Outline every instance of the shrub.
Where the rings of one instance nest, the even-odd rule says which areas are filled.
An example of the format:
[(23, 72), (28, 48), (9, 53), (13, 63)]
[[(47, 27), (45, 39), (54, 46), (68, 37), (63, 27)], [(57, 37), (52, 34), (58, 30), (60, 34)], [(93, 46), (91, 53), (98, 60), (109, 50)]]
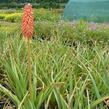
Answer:
[(4, 20), (12, 22), (17, 22), (21, 20), (21, 18), (22, 14), (20, 13), (13, 13), (15, 14), (6, 15)]
[(8, 14), (4, 13), (6, 14), (0, 14), (0, 19), (7, 21), (13, 22), (17, 22), (21, 20), (22, 13), (14, 13)]
[(0, 19), (4, 19), (5, 18), (5, 14), (0, 14)]

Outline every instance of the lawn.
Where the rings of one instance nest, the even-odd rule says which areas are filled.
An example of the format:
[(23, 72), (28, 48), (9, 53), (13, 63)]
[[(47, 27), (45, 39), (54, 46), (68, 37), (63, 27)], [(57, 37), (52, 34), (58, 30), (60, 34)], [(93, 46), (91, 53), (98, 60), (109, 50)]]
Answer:
[[(13, 109), (74, 109), (109, 109), (109, 28), (108, 24), (104, 24), (88, 23), (84, 21), (70, 22), (65, 22), (61, 20), (62, 10), (55, 10), (35, 9), (35, 29), (33, 37), (30, 44), (30, 49), (29, 53), (28, 53), (27, 44), (22, 38), (21, 31), (21, 26), (20, 22), (22, 11), (20, 10), (10, 13), (6, 11), (2, 11), (0, 14), (4, 16), (0, 22), (0, 67), (0, 100), (3, 104), (4, 109), (8, 109), (9, 107)], [(32, 77), (31, 86), (31, 93), (29, 93), (28, 88), (28, 76), (31, 72)], [(16, 15), (16, 13), (21, 16), (17, 21), (16, 18), (18, 18), (14, 16), (15, 20), (7, 20), (6, 18), (13, 15)], [(28, 62), (28, 54), (29, 54), (30, 58), (30, 69)]]

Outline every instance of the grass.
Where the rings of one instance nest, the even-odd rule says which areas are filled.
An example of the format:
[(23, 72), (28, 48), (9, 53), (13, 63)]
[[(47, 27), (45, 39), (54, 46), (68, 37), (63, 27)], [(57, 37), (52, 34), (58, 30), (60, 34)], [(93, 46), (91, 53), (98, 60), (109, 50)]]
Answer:
[[(109, 97), (109, 73), (108, 75), (109, 67), (109, 33), (108, 26), (103, 24), (90, 24), (82, 21), (76, 22), (68, 22), (49, 20), (44, 20), (35, 22), (35, 26), (34, 39), (32, 39), (30, 46), (31, 50), (30, 57), (31, 65), (30, 63), (31, 71), (28, 68), (28, 54), (27, 45), (21, 37), (20, 24), (16, 23), (8, 22), (1, 21), (0, 26), (0, 70), (0, 75), (2, 76), (0, 80), (0, 100), (7, 99), (4, 105), (4, 109), (8, 106), (14, 106), (18, 109), (40, 109), (44, 107), (46, 109), (104, 109), (108, 109), (109, 105), (108, 103)], [(31, 97), (28, 88), (28, 73), (32, 72), (32, 79), (31, 86), (32, 84), (31, 93)]]

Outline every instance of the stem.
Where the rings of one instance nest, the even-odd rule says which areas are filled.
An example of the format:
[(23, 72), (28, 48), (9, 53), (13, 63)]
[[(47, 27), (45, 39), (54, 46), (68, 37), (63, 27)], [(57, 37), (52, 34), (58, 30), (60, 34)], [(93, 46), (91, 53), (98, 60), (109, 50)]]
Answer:
[(29, 85), (29, 89), (30, 97), (32, 94), (32, 78), (31, 65), (31, 51), (30, 44), (30, 40), (28, 38), (28, 75)]

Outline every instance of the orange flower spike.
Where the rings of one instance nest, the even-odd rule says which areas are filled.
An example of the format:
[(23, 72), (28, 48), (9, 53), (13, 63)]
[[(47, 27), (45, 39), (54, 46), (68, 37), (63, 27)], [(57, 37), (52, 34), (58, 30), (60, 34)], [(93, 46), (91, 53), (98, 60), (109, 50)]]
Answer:
[(32, 38), (34, 29), (34, 18), (32, 6), (31, 4), (28, 4), (24, 6), (23, 14), (22, 21), (22, 34), (25, 38), (29, 40), (30, 39)]

